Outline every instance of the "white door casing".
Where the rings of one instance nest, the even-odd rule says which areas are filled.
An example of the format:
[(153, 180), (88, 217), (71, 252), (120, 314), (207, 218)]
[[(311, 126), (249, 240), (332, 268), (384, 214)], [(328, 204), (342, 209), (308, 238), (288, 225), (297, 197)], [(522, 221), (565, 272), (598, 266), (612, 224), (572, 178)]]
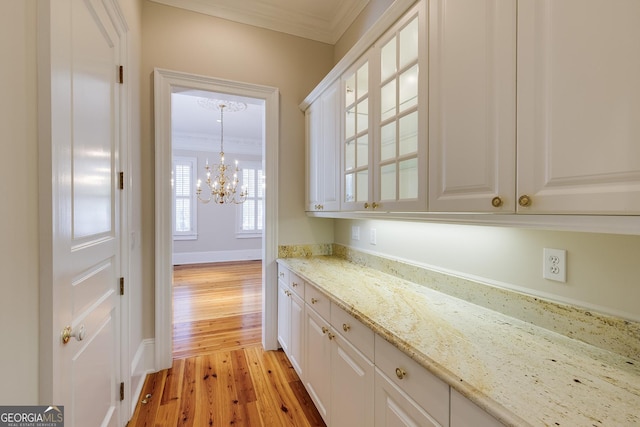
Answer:
[[(122, 268), (122, 219), (126, 217), (126, 199), (118, 188), (119, 174), (123, 164), (120, 152), (126, 152), (126, 138), (122, 139), (124, 90), (118, 79), (118, 70), (125, 57), (124, 35), (126, 26), (116, 1), (89, 1), (57, 0), (57, 2), (38, 2), (39, 165), (40, 177), (39, 199), (41, 248), (40, 253), (40, 403), (64, 405), (66, 426), (120, 426), (126, 421), (120, 400), (120, 381), (126, 381), (122, 359), (121, 332), (128, 329), (121, 322), (122, 300), (118, 290)], [(60, 333), (66, 325), (77, 335), (65, 344)]]
[(263, 147), (263, 169), (265, 173), (265, 204), (264, 208), (265, 220), (262, 248), (263, 260), (262, 264), (263, 294), (262, 345), (267, 351), (278, 348), (277, 331), (277, 309), (278, 287), (276, 257), (277, 259), (278, 213), (277, 207), (278, 169), (279, 108), (279, 92), (277, 88), (232, 81), (168, 70), (154, 69), (154, 78), (155, 182), (155, 358), (157, 370), (169, 368), (172, 364), (172, 248), (171, 171), (172, 153), (171, 128), (171, 93), (176, 90), (193, 89), (225, 93), (265, 100), (265, 143)]

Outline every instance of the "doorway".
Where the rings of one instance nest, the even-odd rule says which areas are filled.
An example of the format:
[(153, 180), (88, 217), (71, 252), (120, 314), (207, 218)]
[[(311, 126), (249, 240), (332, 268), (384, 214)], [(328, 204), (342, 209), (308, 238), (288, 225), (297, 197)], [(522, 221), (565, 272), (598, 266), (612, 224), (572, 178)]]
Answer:
[(262, 346), (268, 350), (277, 348), (277, 278), (276, 274), (277, 240), (277, 210), (279, 95), (277, 88), (267, 87), (166, 70), (156, 69), (154, 73), (155, 140), (156, 146), (155, 170), (156, 176), (156, 204), (155, 208), (156, 226), (156, 287), (155, 304), (156, 332), (155, 336), (156, 370), (167, 369), (172, 365), (172, 307), (173, 229), (171, 173), (172, 169), (172, 94), (188, 91), (203, 91), (258, 99), (263, 101), (265, 110), (263, 129), (265, 142), (262, 150), (263, 168), (265, 176), (264, 185), (264, 226), (261, 251), (262, 257)]

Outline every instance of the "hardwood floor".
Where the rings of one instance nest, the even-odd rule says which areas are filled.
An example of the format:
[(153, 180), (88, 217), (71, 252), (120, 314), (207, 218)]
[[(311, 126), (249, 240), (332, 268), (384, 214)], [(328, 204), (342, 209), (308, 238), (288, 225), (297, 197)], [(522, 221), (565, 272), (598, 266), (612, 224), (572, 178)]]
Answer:
[(242, 262), (184, 266), (177, 266), (174, 271), (174, 359), (172, 368), (147, 376), (140, 399), (129, 427), (156, 426), (218, 426), (223, 425), (246, 426), (321, 426), (325, 425), (285, 354), (281, 351), (264, 351), (261, 346), (261, 262)]
[(227, 349), (236, 349), (261, 343), (262, 310), (261, 277), (261, 261), (247, 261), (245, 262), (206, 264), (179, 266), (174, 267), (173, 292), (173, 357), (178, 358), (206, 354), (216, 350)]

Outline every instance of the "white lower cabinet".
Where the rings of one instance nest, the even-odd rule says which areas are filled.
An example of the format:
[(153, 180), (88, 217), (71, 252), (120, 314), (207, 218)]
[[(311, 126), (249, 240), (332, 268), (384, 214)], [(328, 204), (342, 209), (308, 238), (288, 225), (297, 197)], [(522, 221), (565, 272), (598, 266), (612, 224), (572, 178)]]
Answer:
[(503, 424), (476, 405), (467, 399), (454, 389), (451, 389), (451, 414), (450, 427), (498, 427), (503, 425)]
[(424, 427), (495, 427), (503, 425), (497, 420), (432, 374), (400, 350), (342, 309), (312, 285), (304, 282), (294, 273), (279, 265), (278, 324), (278, 339), (289, 359), (326, 424), (332, 427), (399, 427), (403, 426)]
[(376, 367), (375, 390), (375, 426), (449, 426), (449, 386), (444, 382), (430, 373), (411, 358), (381, 337), (376, 334), (375, 339), (375, 361)]
[(422, 426), (441, 426), (434, 419), (399, 387), (392, 382), (388, 377), (383, 374), (376, 367), (375, 382), (375, 427), (396, 427), (405, 426), (409, 427)]
[(330, 379), (331, 363), (331, 343), (327, 338), (327, 334), (329, 330), (329, 323), (307, 306), (305, 310), (305, 327), (306, 343), (305, 350), (307, 371), (304, 381), (305, 387), (326, 424), (330, 426), (330, 414), (331, 384)]
[[(333, 427), (368, 427), (374, 424), (374, 364), (363, 352), (373, 354), (373, 332), (335, 305), (329, 305), (329, 314), (325, 308), (323, 315), (332, 319), (332, 322), (327, 320), (312, 308), (310, 303), (314, 302), (314, 307), (327, 307), (323, 302), (321, 293), (308, 298), (305, 312), (306, 358), (307, 374), (304, 381), (305, 386), (318, 410), (326, 423)], [(359, 333), (352, 344), (347, 337), (353, 332)], [(364, 341), (362, 352), (355, 346)], [(313, 295), (313, 288), (309, 287), (309, 295)]]
[(368, 427), (374, 425), (374, 366), (372, 361), (367, 358), (352, 345), (332, 327), (331, 350), (331, 427)]
[(279, 266), (278, 295), (278, 340), (283, 350), (287, 355), (299, 377), (303, 378), (304, 374), (303, 363), (304, 347), (305, 343), (304, 336), (304, 282), (295, 274)]

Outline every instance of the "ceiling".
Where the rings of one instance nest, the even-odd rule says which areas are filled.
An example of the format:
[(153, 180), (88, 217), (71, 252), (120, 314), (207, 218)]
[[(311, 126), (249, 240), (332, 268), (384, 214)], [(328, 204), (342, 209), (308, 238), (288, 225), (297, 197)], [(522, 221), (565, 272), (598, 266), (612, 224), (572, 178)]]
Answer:
[(225, 19), (294, 35), (334, 45), (367, 4), (370, 0), (150, 0), (158, 3), (193, 11)]
[(218, 153), (220, 149), (221, 126), (220, 121), (220, 110), (216, 108), (210, 109), (200, 105), (199, 100), (203, 98), (218, 100), (241, 102), (247, 105), (245, 110), (236, 112), (225, 112), (223, 117), (224, 123), (224, 152), (231, 154), (241, 154), (261, 156), (264, 137), (265, 105), (264, 100), (211, 92), (190, 89), (186, 89), (181, 91), (172, 93), (171, 102), (172, 132), (172, 149)]

